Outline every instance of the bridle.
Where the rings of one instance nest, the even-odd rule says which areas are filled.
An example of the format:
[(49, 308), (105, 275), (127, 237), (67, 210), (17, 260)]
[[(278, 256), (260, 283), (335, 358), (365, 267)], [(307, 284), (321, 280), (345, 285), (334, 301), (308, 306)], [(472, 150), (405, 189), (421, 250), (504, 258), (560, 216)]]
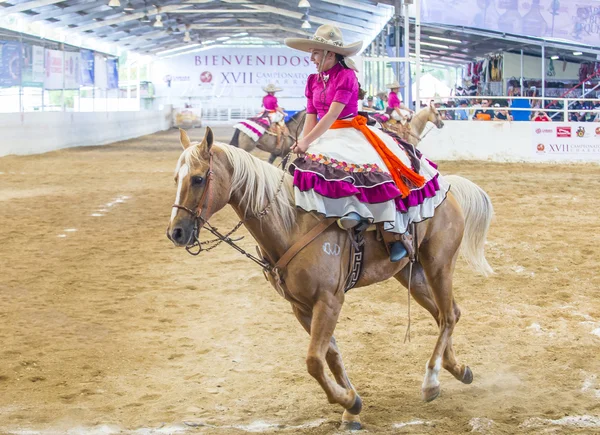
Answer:
[[(243, 236), (232, 240), (231, 235), (237, 231), (243, 224), (245, 220), (240, 220), (234, 227), (234, 228), (225, 234), (220, 233), (217, 228), (211, 225), (208, 221), (213, 204), (213, 194), (211, 186), (211, 182), (214, 176), (213, 165), (213, 151), (209, 152), (209, 169), (207, 173), (205, 188), (198, 204), (198, 208), (194, 210), (179, 204), (175, 203), (171, 207), (186, 211), (194, 218), (194, 227), (192, 235), (192, 243), (187, 245), (185, 248), (188, 253), (194, 256), (198, 255), (204, 251), (208, 252), (224, 242), (269, 272), (273, 271), (273, 266), (268, 262), (249, 253), (235, 243), (243, 239)], [(283, 185), (285, 174), (285, 170), (277, 190), (272, 199), (270, 199), (264, 209), (255, 215), (250, 217), (260, 218), (266, 215), (272, 207), (273, 201), (279, 194)], [(200, 242), (199, 235), (201, 228), (204, 228), (216, 237), (215, 239)], [(288, 152), (283, 161), (289, 156)], [(206, 245), (211, 245), (205, 248)]]

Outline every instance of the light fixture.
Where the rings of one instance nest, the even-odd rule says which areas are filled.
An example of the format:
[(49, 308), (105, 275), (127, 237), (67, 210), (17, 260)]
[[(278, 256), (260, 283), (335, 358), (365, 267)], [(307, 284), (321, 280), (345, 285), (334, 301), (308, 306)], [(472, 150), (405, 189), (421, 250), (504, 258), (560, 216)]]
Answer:
[(189, 33), (190, 25), (186, 23), (185, 28), (186, 29), (184, 35), (183, 42), (187, 43), (191, 42), (190, 31)]
[(576, 51), (572, 53), (574, 56), (579, 56), (583, 54), (583, 53), (579, 51)]
[(174, 30), (170, 25), (166, 30), (166, 31), (168, 34), (172, 34), (174, 31)]
[(429, 36), (429, 39), (437, 40), (440, 41), (451, 42), (459, 44), (462, 44), (462, 41), (460, 40), (448, 38), (433, 36)]
[(153, 25), (153, 27), (162, 28), (163, 26), (162, 19), (161, 15), (156, 15), (156, 20)]
[(218, 41), (225, 41), (230, 39), (230, 37), (226, 36), (222, 36), (224, 37), (219, 37), (215, 39)]
[(309, 8), (311, 6), (308, 0), (300, 0), (298, 4), (298, 7), (301, 8)]
[(234, 37), (241, 37), (250, 35), (246, 32), (241, 32), (243, 33), (240, 33), (232, 35)]
[(125, 11), (131, 11), (135, 10), (135, 9), (129, 0), (124, 6), (123, 9)]
[(421, 41), (420, 44), (422, 45), (434, 47), (449, 49), (450, 47), (446, 45), (431, 43)]
[(108, 6), (113, 7), (120, 7), (121, 5), (120, 0), (110, 0), (108, 4)]
[(558, 55), (554, 55), (549, 58), (552, 60), (557, 60), (561, 57)]
[(309, 20), (309, 16), (307, 11), (306, 13), (304, 13), (301, 19), (303, 22), (301, 26), (302, 29), (310, 29), (311, 27)]
[(146, 12), (143, 17), (142, 17), (140, 21), (143, 23), (147, 23), (151, 22), (150, 18), (148, 16)]

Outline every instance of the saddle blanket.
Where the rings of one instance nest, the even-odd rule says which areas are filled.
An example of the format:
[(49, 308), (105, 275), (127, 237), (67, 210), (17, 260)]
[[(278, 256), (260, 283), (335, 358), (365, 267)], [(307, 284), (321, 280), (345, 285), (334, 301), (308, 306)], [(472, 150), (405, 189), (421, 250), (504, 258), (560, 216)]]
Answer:
[(234, 125), (234, 128), (240, 130), (252, 139), (252, 140), (257, 141), (262, 137), (270, 125), (268, 118), (264, 117), (265, 118), (254, 118), (242, 121)]

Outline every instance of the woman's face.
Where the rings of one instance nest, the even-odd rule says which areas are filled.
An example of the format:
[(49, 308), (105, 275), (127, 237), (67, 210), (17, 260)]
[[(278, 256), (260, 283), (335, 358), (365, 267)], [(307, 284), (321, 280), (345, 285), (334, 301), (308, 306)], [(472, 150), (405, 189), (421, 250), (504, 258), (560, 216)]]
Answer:
[(311, 52), (311, 61), (315, 64), (318, 71), (326, 71), (335, 65), (335, 53), (329, 52), (323, 61), (324, 54), (324, 50), (320, 49), (312, 49)]

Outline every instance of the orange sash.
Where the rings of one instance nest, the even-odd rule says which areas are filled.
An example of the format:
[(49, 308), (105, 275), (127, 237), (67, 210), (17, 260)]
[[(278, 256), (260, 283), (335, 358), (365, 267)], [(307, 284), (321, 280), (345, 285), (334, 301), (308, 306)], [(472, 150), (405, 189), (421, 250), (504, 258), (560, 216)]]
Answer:
[(372, 131), (367, 127), (367, 119), (362, 116), (357, 116), (351, 120), (337, 120), (332, 124), (331, 129), (348, 128), (352, 127), (362, 132), (367, 139), (383, 160), (403, 198), (409, 195), (410, 189), (406, 184), (403, 179), (404, 178), (417, 187), (422, 187), (425, 183), (425, 178), (406, 166), (395, 154), (390, 151), (385, 143)]

